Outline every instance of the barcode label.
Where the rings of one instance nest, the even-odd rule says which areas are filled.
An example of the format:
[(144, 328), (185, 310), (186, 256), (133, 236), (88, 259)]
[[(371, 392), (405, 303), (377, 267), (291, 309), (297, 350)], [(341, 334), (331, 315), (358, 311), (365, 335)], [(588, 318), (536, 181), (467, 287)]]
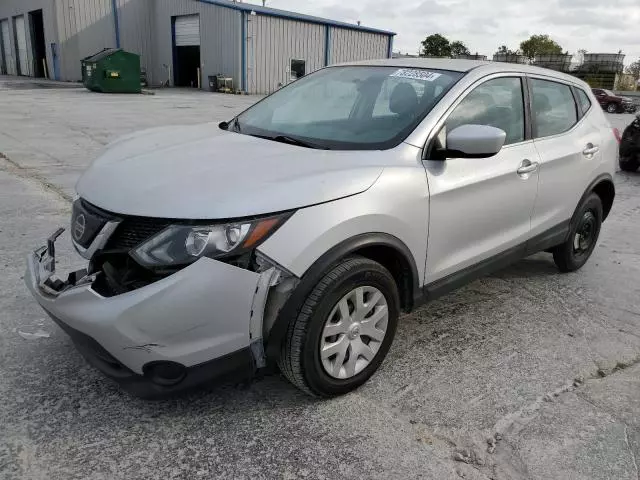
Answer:
[(425, 81), (432, 82), (442, 75), (441, 74), (422, 69), (416, 69), (404, 68), (398, 70), (391, 75), (393, 77), (397, 77), (408, 78)]

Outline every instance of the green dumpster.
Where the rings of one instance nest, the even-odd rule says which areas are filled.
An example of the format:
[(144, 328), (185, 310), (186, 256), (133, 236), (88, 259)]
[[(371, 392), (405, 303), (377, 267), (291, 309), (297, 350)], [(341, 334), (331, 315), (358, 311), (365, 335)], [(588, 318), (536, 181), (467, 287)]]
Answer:
[(81, 60), (83, 85), (91, 91), (105, 93), (141, 93), (141, 72), (139, 55), (119, 49), (109, 48)]

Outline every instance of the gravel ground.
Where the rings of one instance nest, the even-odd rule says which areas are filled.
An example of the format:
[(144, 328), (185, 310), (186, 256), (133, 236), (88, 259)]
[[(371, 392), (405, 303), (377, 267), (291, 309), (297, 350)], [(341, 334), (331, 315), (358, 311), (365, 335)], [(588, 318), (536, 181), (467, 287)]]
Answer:
[[(45, 88), (0, 78), (0, 251), (0, 289), (0, 479), (175, 479), (210, 478), (282, 479), (286, 478), (407, 479), (637, 479), (640, 444), (640, 330), (640, 175), (617, 174), (617, 198), (592, 259), (579, 273), (559, 275), (548, 255), (542, 253), (472, 284), (402, 319), (391, 352), (378, 373), (359, 391), (330, 401), (316, 401), (303, 395), (275, 374), (248, 383), (201, 390), (177, 399), (149, 402), (130, 397), (83, 362), (64, 333), (50, 321), (31, 299), (21, 280), (25, 255), (40, 244), (57, 226), (68, 223), (69, 202), (77, 176), (109, 140), (129, 131), (166, 124), (220, 121), (251, 104), (257, 98), (219, 95), (185, 91), (160, 91), (150, 96), (97, 95), (78, 88)], [(620, 128), (632, 120), (630, 115), (612, 115), (610, 120)], [(60, 255), (71, 254), (67, 241)]]

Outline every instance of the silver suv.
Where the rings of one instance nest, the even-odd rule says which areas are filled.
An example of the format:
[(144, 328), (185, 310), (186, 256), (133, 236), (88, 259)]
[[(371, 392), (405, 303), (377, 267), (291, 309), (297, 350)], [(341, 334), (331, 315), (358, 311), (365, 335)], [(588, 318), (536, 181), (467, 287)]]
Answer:
[(549, 251), (561, 272), (578, 270), (590, 257), (614, 199), (613, 177), (617, 152), (616, 137), (587, 84), (571, 76), (528, 66), (458, 60), (413, 59), (363, 62), (325, 68), (283, 88), (229, 121), (218, 125), (158, 128), (114, 141), (79, 179), (70, 230), (76, 250), (88, 261), (86, 268), (63, 277), (55, 272), (55, 234), (28, 259), (27, 283), (36, 300), (70, 336), (89, 362), (133, 392), (146, 397), (169, 393), (225, 375), (249, 375), (274, 363), (294, 385), (312, 395), (333, 397), (360, 386), (379, 368), (392, 343), (399, 316), (471, 280), (539, 251)]

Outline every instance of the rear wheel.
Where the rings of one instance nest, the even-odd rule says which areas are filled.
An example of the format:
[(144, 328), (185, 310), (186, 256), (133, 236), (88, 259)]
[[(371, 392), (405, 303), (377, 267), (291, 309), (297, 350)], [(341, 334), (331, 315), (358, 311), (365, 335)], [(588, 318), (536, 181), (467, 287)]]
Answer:
[(618, 110), (618, 105), (615, 103), (611, 103), (607, 105), (606, 110), (607, 112), (612, 114), (617, 112)]
[(597, 194), (592, 193), (582, 202), (575, 218), (571, 223), (571, 227), (569, 236), (565, 243), (558, 246), (553, 249), (553, 258), (560, 271), (565, 272), (569, 272), (577, 270), (585, 264), (591, 255), (594, 249), (598, 239), (602, 223), (603, 213), (602, 201)]
[(635, 172), (640, 166), (640, 162), (636, 159), (631, 158), (627, 157), (620, 157), (619, 162), (620, 169), (627, 172)]
[(315, 396), (329, 397), (346, 393), (365, 383), (378, 368), (389, 350), (395, 333), (399, 311), (399, 296), (394, 279), (383, 266), (366, 258), (353, 257), (347, 259), (327, 273), (307, 298), (297, 317), (290, 323), (278, 363), (282, 372), (290, 382), (305, 392)]

